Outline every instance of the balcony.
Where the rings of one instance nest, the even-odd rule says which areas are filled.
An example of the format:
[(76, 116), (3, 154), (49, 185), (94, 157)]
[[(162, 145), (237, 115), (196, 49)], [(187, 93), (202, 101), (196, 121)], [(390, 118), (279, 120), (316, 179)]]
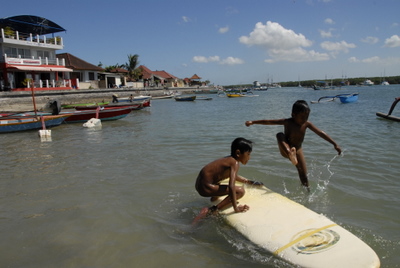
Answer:
[[(4, 54), (4, 62), (8, 64), (25, 65), (50, 65), (65, 66), (65, 59), (60, 59), (56, 58), (54, 59), (50, 59), (46, 57), (43, 59), (39, 57), (40, 58), (30, 57), (24, 57), (20, 55), (10, 55)], [(1, 63), (1, 58), (0, 61)]]
[(61, 50), (64, 46), (62, 37), (56, 36), (58, 37), (49, 37), (45, 35), (34, 35), (31, 33), (21, 33), (17, 31), (13, 31), (8, 29), (1, 28), (0, 43), (18, 45), (33, 47), (43, 47), (57, 50)]

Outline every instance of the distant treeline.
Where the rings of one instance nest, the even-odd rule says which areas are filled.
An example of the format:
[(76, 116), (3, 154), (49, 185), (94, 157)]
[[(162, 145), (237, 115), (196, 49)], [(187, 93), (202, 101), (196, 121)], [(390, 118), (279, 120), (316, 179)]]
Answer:
[[(363, 77), (361, 78), (333, 79), (329, 80), (321, 79), (300, 81), (300, 85), (303, 87), (312, 87), (315, 85), (321, 85), (323, 80), (330, 85), (336, 86), (353, 85), (359, 85), (363, 83), (367, 79), (371, 80), (376, 85), (380, 85), (383, 81), (382, 77), (371, 77), (367, 78)], [(385, 77), (385, 81), (389, 82), (389, 84), (400, 84), (400, 76), (392, 76), (390, 77)], [(299, 81), (289, 81), (287, 82), (280, 82), (279, 84), (283, 87), (295, 87), (299, 86)], [(253, 84), (243, 84), (241, 85), (232, 85), (224, 86), (224, 88), (248, 88), (253, 87)], [(265, 83), (261, 83), (261, 85), (265, 85)]]

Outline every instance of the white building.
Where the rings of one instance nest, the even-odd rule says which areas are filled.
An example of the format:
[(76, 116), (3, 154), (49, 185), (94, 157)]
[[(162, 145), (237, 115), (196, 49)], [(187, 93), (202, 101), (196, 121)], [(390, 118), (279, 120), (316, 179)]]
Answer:
[(65, 29), (51, 21), (44, 18), (35, 16), (24, 15), (0, 19), (0, 90), (30, 90), (31, 85), (37, 90), (62, 89), (71, 89), (77, 86), (78, 82), (69, 75), (74, 71), (65, 67), (65, 60), (56, 58), (56, 51), (64, 48), (62, 36), (54, 36), (55, 33), (66, 31)]

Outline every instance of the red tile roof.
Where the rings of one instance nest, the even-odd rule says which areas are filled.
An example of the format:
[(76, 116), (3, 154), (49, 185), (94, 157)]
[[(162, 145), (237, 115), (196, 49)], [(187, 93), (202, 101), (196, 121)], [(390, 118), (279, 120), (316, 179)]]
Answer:
[(65, 64), (67, 68), (70, 68), (76, 70), (88, 70), (95, 71), (104, 72), (104, 69), (95, 65), (89, 63), (71, 54), (67, 53), (61, 53), (63, 54), (58, 54), (55, 56), (59, 59), (65, 59)]
[(201, 77), (200, 77), (196, 74), (194, 74), (190, 79), (194, 80), (195, 79), (201, 79)]
[(137, 68), (141, 68), (142, 70), (143, 79), (149, 79), (153, 76), (156, 76), (160, 78), (167, 79), (174, 79), (178, 78), (174, 76), (163, 70), (161, 71), (151, 71), (150, 69), (143, 65), (141, 65)]
[(109, 71), (112, 73), (128, 73), (128, 70), (127, 70), (123, 68), (116, 68)]

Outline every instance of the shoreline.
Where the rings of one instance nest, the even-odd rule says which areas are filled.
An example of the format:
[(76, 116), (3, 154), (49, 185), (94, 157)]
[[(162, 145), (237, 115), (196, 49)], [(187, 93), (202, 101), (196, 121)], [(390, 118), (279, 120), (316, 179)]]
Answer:
[[(202, 94), (208, 94), (206, 92), (214, 88), (208, 87), (197, 88), (184, 88), (162, 89), (134, 89), (128, 88), (106, 89), (79, 90), (41, 91), (34, 91), (36, 107), (39, 111), (43, 106), (47, 104), (49, 100), (56, 99), (63, 104), (86, 103), (92, 103), (107, 101), (112, 101), (112, 94), (118, 94), (119, 98), (128, 97), (132, 94), (133, 96), (144, 95), (148, 95), (153, 97), (162, 96), (167, 92), (179, 92), (183, 94), (193, 94), (200, 89)], [(13, 91), (9, 92), (0, 92), (0, 112), (16, 112), (33, 111), (34, 109), (31, 91)]]

